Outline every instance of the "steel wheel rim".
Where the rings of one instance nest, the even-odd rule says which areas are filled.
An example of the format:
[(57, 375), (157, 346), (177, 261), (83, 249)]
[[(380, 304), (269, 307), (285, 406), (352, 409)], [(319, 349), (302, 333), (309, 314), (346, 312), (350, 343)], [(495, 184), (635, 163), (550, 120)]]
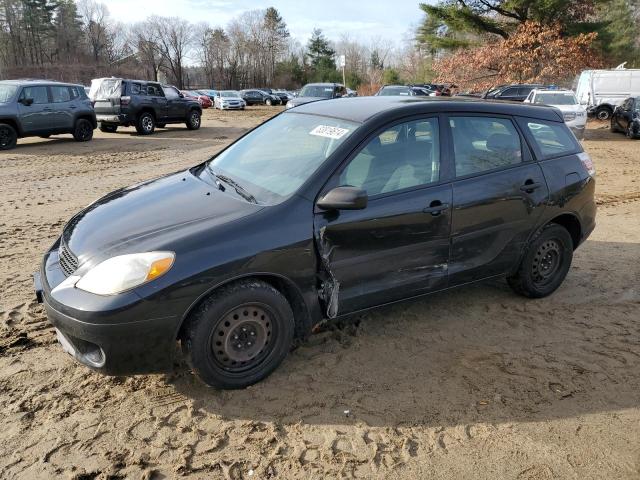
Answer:
[(552, 281), (555, 275), (560, 268), (562, 261), (562, 249), (560, 244), (556, 239), (551, 239), (546, 241), (540, 246), (533, 259), (532, 270), (534, 283), (541, 285), (545, 285)]
[(607, 120), (609, 117), (608, 111), (602, 110), (598, 112), (597, 117), (601, 120)]
[(11, 143), (12, 139), (12, 135), (8, 127), (0, 127), (0, 146), (5, 147), (9, 145)]
[(149, 116), (145, 116), (144, 118), (143, 116), (142, 125), (144, 130), (147, 131), (151, 131), (151, 130), (153, 126), (153, 121), (151, 117)]
[(234, 308), (225, 314), (215, 326), (210, 339), (210, 347), (213, 361), (219, 368), (232, 373), (238, 373), (253, 368), (261, 363), (270, 353), (275, 333), (274, 314), (268, 307), (262, 304), (245, 304)]
[(200, 121), (199, 116), (198, 114), (194, 112), (191, 116), (191, 120), (192, 126), (196, 127), (199, 125)]

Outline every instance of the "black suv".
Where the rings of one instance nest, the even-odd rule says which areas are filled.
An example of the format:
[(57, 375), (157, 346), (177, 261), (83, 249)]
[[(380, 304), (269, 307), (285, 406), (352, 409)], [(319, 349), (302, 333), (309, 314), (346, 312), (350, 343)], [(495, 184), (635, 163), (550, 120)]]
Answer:
[(92, 139), (93, 131), (97, 127), (95, 114), (90, 102), (85, 93), (83, 86), (42, 80), (11, 80), (0, 82), (0, 150), (15, 148), (18, 138), (36, 136), (47, 138), (51, 135), (71, 133), (76, 141), (88, 141)]
[[(46, 254), (35, 280), (36, 292), (65, 349), (83, 364), (109, 374), (157, 371), (171, 366), (177, 340), (195, 372), (209, 385), (239, 389), (263, 379), (281, 363), (296, 338), (305, 338), (317, 326), (330, 319), (486, 279), (505, 278), (516, 293), (535, 298), (551, 295), (564, 282), (575, 251), (595, 228), (594, 165), (563, 120), (562, 112), (552, 107), (471, 100), (439, 100), (416, 97), (377, 96), (313, 102), (284, 112), (254, 129), (210, 159), (185, 170), (108, 194), (75, 215)], [(272, 142), (287, 131), (287, 142)]]
[(248, 106), (255, 105), (276, 105), (281, 103), (280, 98), (265, 91), (257, 89), (247, 89), (239, 91), (242, 98)]
[(100, 131), (114, 133), (119, 126), (134, 126), (139, 134), (146, 135), (152, 134), (156, 127), (163, 128), (168, 124), (185, 123), (188, 129), (195, 130), (200, 128), (202, 109), (198, 101), (186, 99), (175, 87), (154, 82), (113, 78), (93, 79), (89, 95), (93, 102), (97, 119), (100, 123)]
[(344, 85), (336, 83), (309, 83), (302, 88), (298, 96), (288, 101), (286, 105), (286, 109), (312, 102), (337, 98), (348, 97), (347, 90)]
[(628, 97), (621, 105), (616, 107), (611, 116), (611, 132), (624, 132), (629, 138), (634, 139), (640, 138), (640, 96), (638, 97)]
[(489, 90), (482, 95), (482, 98), (489, 99), (494, 99), (525, 102), (524, 101), (532, 90), (536, 89), (545, 88), (545, 85), (539, 84), (515, 84), (511, 85), (501, 85)]

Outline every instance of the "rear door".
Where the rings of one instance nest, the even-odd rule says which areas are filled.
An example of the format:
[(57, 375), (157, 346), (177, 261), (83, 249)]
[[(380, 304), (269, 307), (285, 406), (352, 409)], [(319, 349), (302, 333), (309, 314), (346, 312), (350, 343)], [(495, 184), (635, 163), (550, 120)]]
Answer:
[[(19, 98), (18, 110), (24, 133), (33, 133), (42, 132), (50, 128), (52, 120), (53, 110), (50, 103), (49, 90), (47, 86), (37, 85), (39, 86), (27, 86), (23, 88)], [(27, 104), (29, 100), (31, 103)]]
[(146, 89), (148, 99), (150, 100), (153, 106), (157, 121), (167, 120), (169, 113), (168, 101), (160, 84), (156, 83), (148, 83)]
[(448, 116), (447, 126), (451, 137), (456, 178), (453, 182), (453, 208), (451, 232), (451, 257), (449, 267), (449, 282), (453, 286), (504, 273), (514, 267), (531, 233), (546, 205), (549, 192), (541, 168), (535, 161), (514, 122), (510, 117), (496, 115), (458, 114)]
[(337, 186), (348, 185), (365, 189), (369, 197), (368, 206), (362, 210), (331, 212), (316, 210), (314, 224), (316, 244), (323, 263), (324, 285), (332, 285), (331, 290), (335, 295), (333, 302), (324, 290), (327, 313), (330, 317), (421, 294), (446, 287), (452, 195), (451, 186), (441, 168), (441, 142), (438, 116), (401, 122), (378, 131), (348, 160), (324, 189), (323, 193)]
[(72, 97), (72, 93), (70, 87), (65, 85), (52, 85), (50, 88), (51, 95), (52, 118), (51, 128), (55, 130), (62, 129), (70, 131), (73, 127), (75, 112), (77, 106)]

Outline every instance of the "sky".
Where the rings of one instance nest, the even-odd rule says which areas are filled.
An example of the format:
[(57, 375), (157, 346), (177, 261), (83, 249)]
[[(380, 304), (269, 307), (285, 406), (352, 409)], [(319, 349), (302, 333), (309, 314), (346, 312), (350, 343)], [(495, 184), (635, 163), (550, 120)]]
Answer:
[(285, 21), (292, 36), (302, 44), (305, 44), (314, 28), (320, 28), (330, 40), (339, 40), (342, 34), (348, 34), (350, 38), (367, 43), (371, 38), (386, 39), (398, 44), (406, 39), (411, 28), (415, 28), (421, 22), (423, 15), (418, 5), (422, 0), (396, 0), (390, 2), (335, 0), (315, 0), (310, 2), (297, 0), (273, 0), (269, 1), (239, 0), (138, 0), (132, 4), (130, 0), (102, 0), (108, 7), (112, 17), (118, 21), (127, 22), (140, 21), (153, 14), (163, 16), (178, 16), (195, 23), (204, 21), (214, 26), (225, 26), (231, 19), (248, 10), (263, 9), (273, 5), (279, 11)]

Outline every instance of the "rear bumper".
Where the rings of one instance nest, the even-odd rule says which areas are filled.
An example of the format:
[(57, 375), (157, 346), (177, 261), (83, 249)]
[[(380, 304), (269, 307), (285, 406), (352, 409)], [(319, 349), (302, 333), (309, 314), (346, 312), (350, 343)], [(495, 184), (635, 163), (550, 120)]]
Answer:
[(79, 362), (104, 374), (115, 375), (162, 372), (167, 370), (171, 367), (176, 349), (176, 335), (181, 319), (181, 315), (170, 315), (148, 318), (149, 304), (134, 293), (128, 294), (125, 300), (104, 297), (79, 290), (72, 286), (61, 289), (51, 289), (46, 275), (54, 277), (58, 274), (59, 266), (55, 252), (51, 251), (47, 254), (40, 270), (34, 276), (34, 284), (37, 298), (44, 306), (49, 321), (55, 327), (61, 347)]

